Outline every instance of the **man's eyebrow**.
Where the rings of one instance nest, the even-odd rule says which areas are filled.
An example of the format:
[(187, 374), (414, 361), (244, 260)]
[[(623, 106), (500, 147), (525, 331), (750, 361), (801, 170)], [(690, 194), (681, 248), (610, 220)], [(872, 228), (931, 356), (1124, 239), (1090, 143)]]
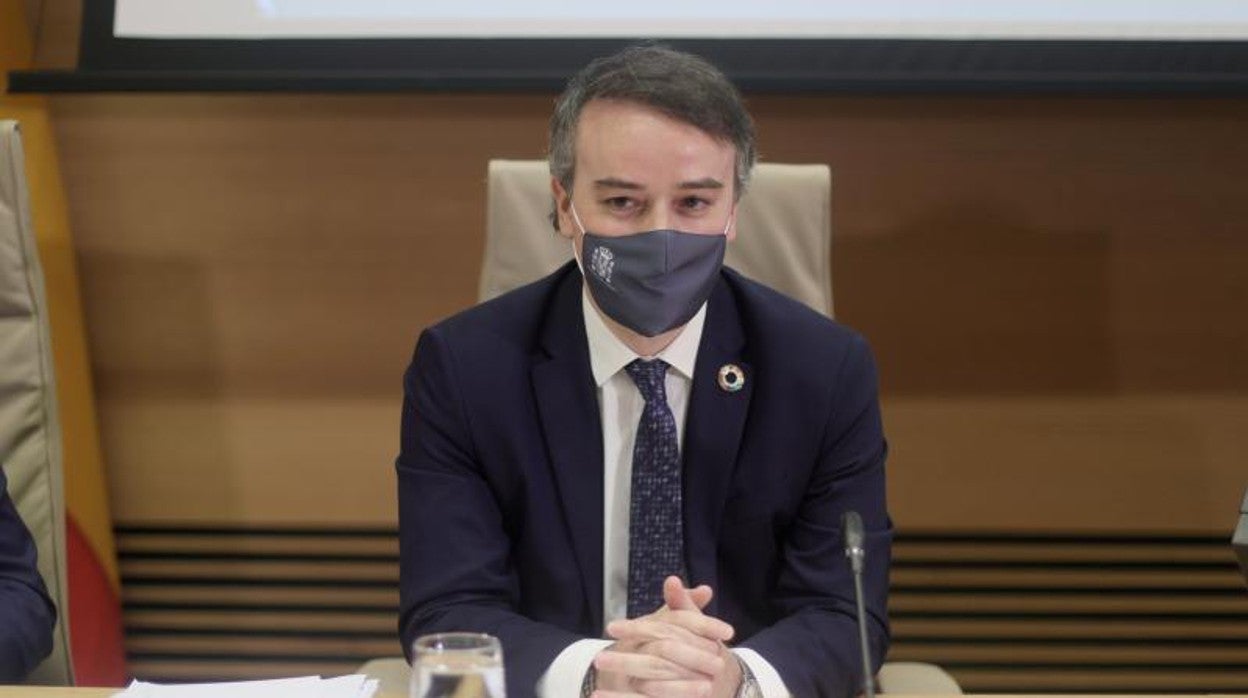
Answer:
[(613, 177), (607, 177), (593, 181), (596, 188), (611, 188), (635, 190), (639, 190), (643, 189), (642, 185), (634, 182)]
[[(634, 182), (614, 177), (607, 177), (593, 181), (596, 188), (610, 188), (634, 190), (645, 189), (642, 185)], [(685, 181), (680, 183), (679, 188), (688, 190), (697, 189), (719, 189), (724, 188), (725, 184), (719, 180), (712, 177), (706, 177), (701, 179)]]
[(705, 177), (705, 178), (683, 182), (679, 185), (681, 189), (719, 189), (725, 186), (723, 182), (711, 177)]

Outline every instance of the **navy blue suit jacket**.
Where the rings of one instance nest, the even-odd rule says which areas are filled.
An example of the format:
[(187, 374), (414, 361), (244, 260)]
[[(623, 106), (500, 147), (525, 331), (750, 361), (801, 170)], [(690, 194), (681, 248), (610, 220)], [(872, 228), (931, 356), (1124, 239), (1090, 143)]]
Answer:
[(57, 613), (37, 569), (35, 544), (7, 493), (7, 480), (0, 469), (0, 684), (20, 682), (52, 649), (52, 635)]
[[(406, 649), (419, 634), (458, 630), (489, 632), (503, 641), (509, 695), (526, 696), (562, 648), (579, 639), (601, 636), (603, 624), (603, 461), (601, 424), (582, 313), (580, 273), (571, 263), (545, 278), (441, 322), (422, 333), (406, 376), (400, 453), (397, 463), (401, 550), (400, 635)], [(862, 685), (852, 585), (841, 542), (840, 515), (847, 509), (860, 511), (868, 530), (866, 591), (873, 656), (878, 664), (887, 649), (886, 594), (891, 527), (885, 508), (885, 454), (872, 355), (862, 337), (788, 298), (725, 269), (710, 298), (686, 418), (683, 454), (685, 552), (690, 585), (709, 584), (716, 592), (708, 611), (736, 627), (736, 644), (756, 650), (774, 666), (795, 696), (849, 696)], [(733, 394), (717, 387), (717, 372), (724, 363), (737, 363), (748, 377), (742, 390)]]

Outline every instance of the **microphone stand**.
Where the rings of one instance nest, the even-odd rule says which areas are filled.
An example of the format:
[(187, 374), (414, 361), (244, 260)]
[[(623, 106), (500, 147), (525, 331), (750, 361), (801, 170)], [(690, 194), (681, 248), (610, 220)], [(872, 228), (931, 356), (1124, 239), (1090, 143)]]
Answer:
[(859, 514), (854, 511), (847, 511), (842, 518), (845, 542), (845, 554), (849, 561), (853, 579), (863, 676), (865, 698), (875, 698), (876, 694), (875, 682), (871, 666), (862, 578), (865, 556), (863, 523)]

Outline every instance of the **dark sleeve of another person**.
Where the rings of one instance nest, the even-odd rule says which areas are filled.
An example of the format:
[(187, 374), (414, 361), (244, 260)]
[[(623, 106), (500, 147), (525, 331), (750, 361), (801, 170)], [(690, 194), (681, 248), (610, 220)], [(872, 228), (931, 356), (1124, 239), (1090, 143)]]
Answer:
[(35, 542), (21, 519), (7, 493), (7, 481), (0, 469), (0, 684), (21, 682), (39, 662), (51, 652), (56, 611), (37, 568), (37, 556)]

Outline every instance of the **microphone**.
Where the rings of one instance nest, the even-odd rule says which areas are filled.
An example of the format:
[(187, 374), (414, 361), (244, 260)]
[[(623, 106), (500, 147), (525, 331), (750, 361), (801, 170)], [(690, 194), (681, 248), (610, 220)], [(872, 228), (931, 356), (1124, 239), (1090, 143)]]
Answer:
[(862, 578), (865, 555), (863, 522), (857, 511), (846, 511), (842, 517), (842, 525), (844, 536), (845, 555), (849, 559), (854, 585), (864, 685), (863, 690), (866, 698), (875, 698), (875, 682), (871, 666)]

